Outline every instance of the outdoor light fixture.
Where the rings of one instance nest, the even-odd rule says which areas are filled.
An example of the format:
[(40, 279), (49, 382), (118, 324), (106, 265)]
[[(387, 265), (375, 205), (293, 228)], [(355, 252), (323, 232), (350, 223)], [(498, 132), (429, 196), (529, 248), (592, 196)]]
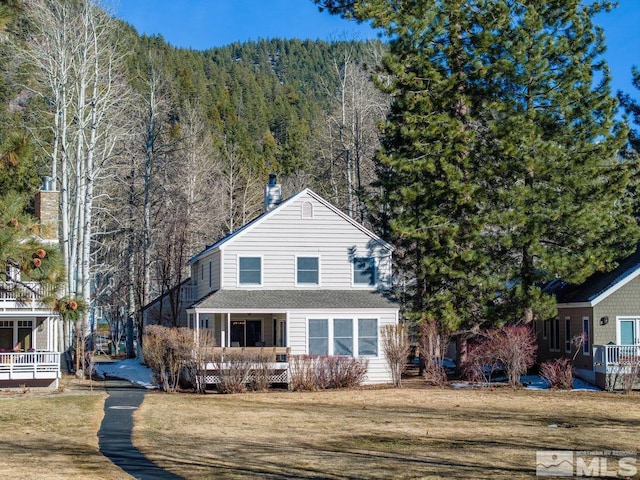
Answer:
[(609, 320), (609, 317), (607, 316), (602, 316), (600, 320), (600, 325), (604, 325), (608, 324)]

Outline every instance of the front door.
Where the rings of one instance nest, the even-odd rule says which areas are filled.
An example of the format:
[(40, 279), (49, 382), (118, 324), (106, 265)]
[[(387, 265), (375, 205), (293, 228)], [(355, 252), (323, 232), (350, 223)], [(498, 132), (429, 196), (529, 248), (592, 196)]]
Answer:
[(640, 318), (629, 318), (625, 319), (619, 319), (618, 343), (622, 345), (640, 345)]

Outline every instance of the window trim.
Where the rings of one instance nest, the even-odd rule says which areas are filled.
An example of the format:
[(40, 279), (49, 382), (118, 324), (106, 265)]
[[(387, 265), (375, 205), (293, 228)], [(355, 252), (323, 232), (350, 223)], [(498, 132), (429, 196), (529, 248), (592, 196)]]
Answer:
[[(378, 263), (376, 257), (372, 256), (353, 256), (351, 263), (351, 281), (352, 287), (357, 288), (373, 288), (377, 287), (379, 283), (378, 272)], [(373, 272), (374, 280), (372, 284), (370, 283), (365, 284), (363, 283), (356, 283), (355, 278), (356, 269), (355, 266), (357, 260), (370, 260), (373, 264)]]
[[(313, 288), (321, 286), (321, 259), (319, 255), (295, 255), (294, 268), (295, 266), (295, 286), (300, 287)], [(313, 258), (317, 259), (317, 265), (318, 263), (317, 272), (317, 283), (307, 283), (299, 282), (298, 277), (299, 270), (298, 269), (298, 258)]]
[[(262, 255), (237, 255), (236, 263), (237, 279), (237, 286), (242, 287), (263, 287), (264, 264)], [(242, 283), (241, 280), (240, 260), (246, 258), (258, 258), (260, 261), (260, 278), (259, 283)]]

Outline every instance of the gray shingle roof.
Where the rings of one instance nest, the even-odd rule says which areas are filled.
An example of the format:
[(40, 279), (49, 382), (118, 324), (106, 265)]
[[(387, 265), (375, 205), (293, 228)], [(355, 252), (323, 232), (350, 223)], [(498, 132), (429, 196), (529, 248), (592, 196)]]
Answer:
[(574, 303), (591, 302), (599, 296), (640, 269), (640, 248), (636, 252), (620, 261), (618, 267), (609, 272), (596, 272), (580, 285), (569, 284), (559, 280), (552, 282), (545, 287), (545, 292), (555, 294), (558, 303)]
[(284, 310), (295, 309), (398, 309), (396, 303), (379, 292), (351, 290), (217, 290), (189, 308), (226, 309), (232, 310), (245, 309)]

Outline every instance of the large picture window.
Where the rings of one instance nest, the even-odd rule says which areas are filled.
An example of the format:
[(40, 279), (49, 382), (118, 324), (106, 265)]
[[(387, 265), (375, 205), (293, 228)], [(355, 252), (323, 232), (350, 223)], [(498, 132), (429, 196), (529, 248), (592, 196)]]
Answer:
[(261, 268), (261, 257), (239, 257), (239, 284), (246, 285), (261, 285), (262, 281)]
[(376, 276), (375, 259), (368, 257), (356, 257), (353, 262), (353, 284), (359, 286), (376, 286)]
[(296, 278), (297, 284), (308, 285), (319, 285), (319, 257), (297, 257), (297, 271)]
[(378, 357), (378, 318), (331, 318), (319, 319), (308, 319), (308, 354), (313, 355), (321, 355), (364, 356)]

